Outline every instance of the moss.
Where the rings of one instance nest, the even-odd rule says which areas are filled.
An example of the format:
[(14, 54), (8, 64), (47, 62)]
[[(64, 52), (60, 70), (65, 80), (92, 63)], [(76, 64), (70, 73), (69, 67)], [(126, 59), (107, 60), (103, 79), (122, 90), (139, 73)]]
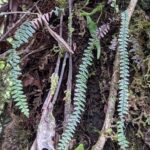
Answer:
[(150, 10), (150, 0), (140, 0), (139, 5), (140, 3), (141, 8), (146, 11), (149, 10)]

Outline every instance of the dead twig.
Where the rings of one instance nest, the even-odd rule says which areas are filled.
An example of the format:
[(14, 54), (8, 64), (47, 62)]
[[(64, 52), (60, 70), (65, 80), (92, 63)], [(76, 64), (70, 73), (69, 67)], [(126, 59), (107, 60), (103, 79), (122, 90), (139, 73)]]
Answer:
[(66, 65), (67, 57), (68, 59), (68, 55), (66, 52), (63, 60), (63, 63), (61, 72), (60, 77), (59, 79), (57, 88), (53, 98), (53, 102), (51, 103), (55, 104), (56, 100), (57, 100), (58, 94), (60, 90), (60, 88), (62, 81), (65, 69)]
[[(65, 95), (66, 95), (65, 99), (65, 103), (64, 118), (64, 128), (65, 130), (65, 126), (68, 121), (68, 119), (71, 113), (71, 100), (72, 84), (72, 70), (73, 72), (72, 63), (72, 56), (73, 55), (69, 54), (69, 70), (67, 82), (67, 89)], [(72, 30), (71, 32), (72, 26), (72, 0), (68, 0), (69, 8), (69, 20), (68, 27), (69, 31), (67, 32), (69, 32), (68, 37), (68, 43), (71, 48), (72, 46)]]
[(29, 12), (25, 12), (17, 11), (15, 12), (2, 12), (1, 11), (0, 16), (6, 15), (19, 14), (23, 14), (36, 15), (38, 16), (40, 14), (36, 13), (34, 13), (27, 11)]
[[(54, 96), (52, 101), (53, 105), (54, 105), (57, 99), (58, 94), (60, 89), (60, 86), (62, 82), (62, 79), (64, 74), (64, 70), (65, 68), (63, 64), (62, 68), (58, 83)], [(59, 54), (58, 57), (56, 65), (55, 72), (54, 73), (58, 75), (59, 75), (60, 61), (61, 58)], [(64, 13), (62, 11), (60, 19), (60, 29), (59, 33), (62, 38), (62, 28), (63, 30), (62, 26)], [(46, 107), (44, 103), (43, 107)], [(65, 60), (64, 60), (65, 62), (67, 61)], [(49, 103), (48, 101), (47, 103)]]

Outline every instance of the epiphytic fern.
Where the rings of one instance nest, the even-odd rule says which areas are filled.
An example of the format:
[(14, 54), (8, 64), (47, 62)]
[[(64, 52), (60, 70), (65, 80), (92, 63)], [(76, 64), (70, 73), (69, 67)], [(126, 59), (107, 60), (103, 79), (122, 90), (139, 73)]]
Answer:
[(29, 116), (29, 112), (28, 105), (26, 99), (26, 97), (23, 92), (23, 87), (22, 82), (18, 79), (21, 74), (21, 70), (19, 66), (20, 60), (20, 56), (17, 54), (16, 49), (20, 47), (23, 43), (27, 43), (30, 37), (32, 37), (35, 31), (32, 27), (30, 22), (25, 22), (17, 31), (14, 37), (15, 37), (15, 41), (14, 39), (12, 46), (14, 48), (8, 51), (10, 51), (8, 58), (8, 62), (11, 66), (11, 69), (9, 73), (9, 76), (11, 84), (11, 93), (12, 97), (16, 103), (16, 106), (18, 106), (22, 113), (28, 117)]
[(53, 11), (50, 12), (45, 14), (40, 17), (36, 18), (32, 21), (31, 22), (33, 27), (37, 30), (41, 27), (45, 26), (44, 25), (44, 20), (47, 22), (49, 22), (50, 18), (52, 17)]
[(110, 24), (108, 23), (106, 23), (102, 25), (98, 28), (97, 33), (99, 38), (101, 39), (102, 38), (109, 32), (110, 28)]
[(34, 28), (34, 29), (38, 30), (39, 28), (44, 26), (44, 22), (47, 22), (48, 23), (52, 17), (53, 15), (58, 16), (60, 11), (62, 11), (57, 7), (54, 8), (56, 9), (51, 11), (51, 12), (44, 14), (41, 16), (37, 18), (35, 18), (32, 22), (31, 20), (32, 25)]
[(111, 41), (111, 43), (109, 47), (110, 50), (115, 51), (117, 47), (118, 43), (118, 40), (116, 36), (115, 35)]
[(88, 78), (89, 73), (88, 68), (92, 63), (93, 56), (92, 51), (93, 50), (95, 46), (94, 45), (94, 40), (92, 37), (89, 41), (89, 46), (84, 50), (83, 59), (82, 57), (82, 62), (79, 67), (79, 72), (77, 76), (74, 96), (74, 110), (70, 117), (68, 121), (68, 123), (64, 132), (62, 135), (62, 139), (59, 142), (58, 146), (58, 150), (64, 150), (70, 141), (73, 136), (74, 133), (76, 128), (78, 122), (79, 123), (80, 122), (81, 114), (84, 110), (85, 103), (86, 97), (86, 91), (87, 87), (86, 85)]
[(132, 44), (132, 50), (131, 48), (129, 52), (133, 54), (130, 55), (134, 56), (132, 58), (133, 62), (137, 65), (138, 69), (142, 68), (143, 66), (143, 58), (141, 54), (142, 49), (139, 41), (137, 41), (139, 40), (133, 37), (132, 38), (131, 36), (130, 41)]
[(118, 106), (119, 120), (117, 123), (118, 140), (119, 144), (123, 150), (126, 150), (128, 146), (128, 142), (126, 139), (124, 131), (125, 125), (125, 115), (128, 114), (128, 94), (129, 76), (129, 61), (127, 47), (129, 35), (128, 37), (128, 26), (129, 22), (128, 17), (128, 13), (129, 12), (125, 11), (121, 14), (121, 26), (119, 36), (119, 45), (120, 63), (120, 73), (119, 90), (119, 104)]

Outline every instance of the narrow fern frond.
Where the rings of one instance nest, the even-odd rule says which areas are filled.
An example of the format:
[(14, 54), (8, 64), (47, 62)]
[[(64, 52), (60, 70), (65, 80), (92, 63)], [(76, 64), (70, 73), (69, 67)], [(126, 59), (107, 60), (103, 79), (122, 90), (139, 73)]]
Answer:
[(74, 110), (70, 117), (66, 126), (66, 128), (63, 134), (62, 133), (62, 137), (59, 142), (58, 146), (58, 150), (65, 150), (66, 147), (69, 143), (73, 136), (76, 129), (77, 123), (79, 123), (80, 122), (81, 114), (84, 110), (86, 99), (87, 82), (89, 74), (88, 67), (91, 66), (93, 60), (93, 56), (92, 51), (94, 49), (95, 45), (95, 39), (90, 37), (87, 49), (84, 50), (83, 59), (82, 57), (82, 62), (79, 67), (79, 72), (77, 76), (76, 74), (76, 83), (74, 97)]
[(125, 136), (124, 130), (125, 126), (125, 115), (129, 114), (128, 113), (128, 94), (129, 76), (129, 58), (127, 48), (129, 35), (128, 34), (128, 26), (129, 22), (128, 17), (128, 13), (127, 11), (123, 11), (121, 15), (121, 26), (119, 36), (119, 45), (120, 63), (120, 73), (119, 90), (119, 104), (118, 106), (119, 120), (117, 123), (118, 140), (119, 144), (121, 147), (121, 149), (126, 150), (128, 146), (128, 142)]
[(98, 37), (101, 39), (102, 38), (109, 32), (110, 28), (110, 23), (105, 23), (99, 27), (97, 31)]
[(43, 22), (47, 22), (48, 23), (52, 17), (53, 15), (58, 16), (62, 10), (63, 9), (61, 9), (57, 7), (55, 7), (55, 9), (38, 17), (39, 18), (35, 18), (35, 19), (31, 21), (32, 25), (34, 28), (35, 29), (37, 30), (41, 28), (39, 27), (43, 27), (45, 23)]
[(19, 65), (21, 61), (20, 60), (20, 56), (17, 54), (16, 49), (20, 47), (22, 44), (27, 43), (30, 37), (32, 37), (35, 32), (35, 30), (30, 22), (24, 22), (16, 32), (14, 38), (16, 39), (11, 43), (13, 43), (12, 46), (13, 49), (9, 50), (9, 55), (7, 60), (10, 65), (11, 65), (11, 69), (9, 73), (9, 76), (11, 84), (11, 89), (10, 89), (12, 97), (16, 103), (16, 104), (23, 114), (28, 117), (29, 115), (29, 111), (28, 104), (26, 98), (25, 94), (24, 96), (22, 81), (18, 79), (21, 74), (22, 74)]
[(17, 105), (18, 107), (24, 115), (28, 117), (29, 115), (29, 110), (28, 105), (26, 99), (26, 97), (23, 92), (23, 86), (21, 80), (18, 79), (21, 74), (21, 70), (19, 66), (20, 60), (20, 58), (16, 51), (17, 50), (12, 49), (8, 59), (8, 62), (11, 66), (12, 67), (9, 73), (9, 77), (11, 82), (10, 85), (10, 89), (12, 97), (16, 103), (16, 107)]
[(115, 51), (117, 47), (118, 43), (118, 38), (115, 36), (114, 36), (111, 41), (110, 43), (111, 43), (109, 47), (110, 50)]

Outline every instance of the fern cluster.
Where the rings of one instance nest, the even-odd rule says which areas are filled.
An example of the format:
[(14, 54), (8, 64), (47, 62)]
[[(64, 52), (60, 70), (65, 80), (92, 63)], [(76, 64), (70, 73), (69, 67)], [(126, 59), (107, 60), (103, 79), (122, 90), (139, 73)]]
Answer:
[(20, 47), (23, 44), (28, 42), (29, 38), (33, 36), (33, 34), (35, 31), (32, 27), (30, 22), (24, 22), (26, 23), (22, 24), (15, 34), (14, 38), (16, 39), (13, 41), (12, 48), (13, 49), (9, 50), (10, 52), (7, 60), (10, 65), (11, 65), (11, 69), (9, 73), (9, 76), (11, 84), (11, 93), (12, 97), (16, 103), (16, 107), (17, 105), (21, 111), (24, 115), (28, 117), (29, 116), (29, 112), (28, 105), (26, 99), (26, 97), (23, 92), (23, 88), (22, 81), (18, 79), (21, 74), (21, 70), (19, 66), (20, 61), (20, 57), (17, 53), (16, 49)]
[(78, 123), (80, 122), (81, 114), (84, 110), (85, 105), (86, 97), (87, 82), (89, 74), (88, 68), (92, 63), (93, 57), (92, 50), (94, 49), (95, 45), (95, 40), (94, 38), (90, 38), (89, 41), (87, 49), (84, 50), (83, 59), (82, 57), (82, 62), (79, 67), (79, 72), (77, 76), (76, 77), (76, 83), (74, 97), (74, 110), (70, 117), (66, 126), (66, 128), (63, 134), (62, 135), (62, 139), (60, 139), (58, 146), (58, 150), (64, 150), (66, 148), (74, 134), (77, 124)]
[(126, 150), (128, 146), (128, 142), (126, 139), (124, 131), (125, 125), (125, 115), (128, 114), (128, 94), (129, 76), (129, 61), (127, 47), (129, 35), (128, 37), (128, 26), (129, 22), (128, 17), (128, 13), (129, 12), (125, 11), (121, 14), (121, 26), (119, 36), (119, 45), (120, 63), (120, 73), (119, 90), (119, 106), (118, 104), (119, 121), (117, 122), (118, 140), (119, 144), (123, 150)]

